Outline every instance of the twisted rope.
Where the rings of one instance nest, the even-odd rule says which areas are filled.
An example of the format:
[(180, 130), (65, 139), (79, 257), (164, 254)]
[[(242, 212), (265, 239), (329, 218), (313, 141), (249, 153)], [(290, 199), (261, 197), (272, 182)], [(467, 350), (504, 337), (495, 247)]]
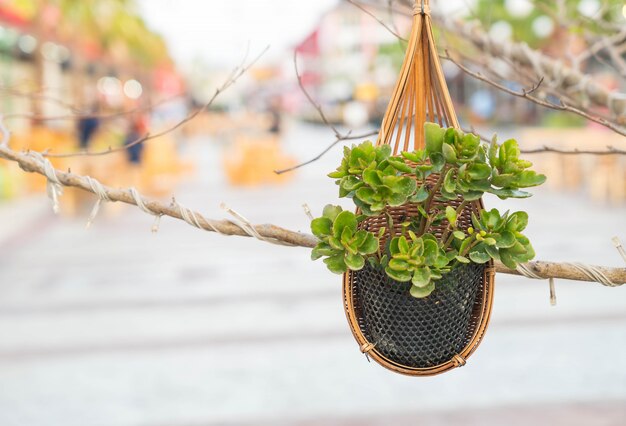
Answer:
[(46, 192), (52, 203), (53, 213), (58, 214), (60, 210), (59, 199), (63, 192), (63, 187), (56, 174), (54, 167), (49, 160), (40, 153), (35, 151), (28, 151), (26, 154), (40, 163), (43, 167), (44, 173), (47, 180), (46, 185)]
[(413, 10), (414, 15), (429, 15), (430, 17), (431, 11), (429, 4), (425, 4), (424, 0), (420, 0), (422, 1), (417, 0), (414, 5)]
[(257, 232), (254, 226), (250, 221), (240, 214), (232, 209), (224, 203), (219, 206), (233, 216), (235, 220), (234, 224), (238, 226), (245, 232), (250, 236), (259, 240), (262, 241), (277, 245), (286, 246), (293, 246), (293, 244), (271, 238), (264, 237)]
[[(27, 155), (35, 160), (42, 165), (47, 182), (46, 183), (46, 191), (48, 196), (52, 202), (52, 208), (54, 213), (56, 214), (60, 211), (59, 202), (59, 198), (63, 192), (63, 187), (57, 176), (53, 165), (41, 153), (34, 151), (29, 151), (24, 155)], [(0, 145), (9, 148), (9, 143), (11, 134), (6, 126), (5, 126), (2, 113), (0, 114), (0, 131), (2, 134), (2, 140), (0, 141)]]
[(88, 229), (90, 228), (98, 213), (103, 202), (110, 202), (112, 201), (108, 195), (102, 184), (97, 180), (89, 176), (86, 176), (86, 180), (88, 181), (89, 185), (95, 194), (98, 198), (87, 220), (86, 227)]
[(140, 195), (135, 187), (129, 188), (129, 192), (139, 209), (146, 213), (155, 217), (155, 221), (151, 229), (152, 232), (154, 233), (158, 232), (160, 225), (162, 214), (154, 212), (148, 208)]
[[(524, 264), (518, 264), (516, 270), (521, 274), (527, 278), (541, 280), (545, 280), (546, 278), (540, 276), (534, 272), (534, 271)], [(549, 278), (550, 302), (551, 306), (556, 306), (557, 302), (556, 291), (555, 285), (554, 278)]]
[(621, 285), (614, 283), (599, 269), (592, 265), (587, 265), (580, 263), (571, 263), (567, 264), (573, 267), (582, 273), (591, 280), (599, 283), (605, 286), (610, 287), (617, 287)]
[(211, 230), (221, 235), (227, 235), (212, 225), (212, 223), (201, 215), (184, 206), (178, 202), (173, 198), (172, 205), (180, 212), (181, 216), (185, 222), (199, 229), (204, 230), (208, 230), (200, 221), (201, 218)]

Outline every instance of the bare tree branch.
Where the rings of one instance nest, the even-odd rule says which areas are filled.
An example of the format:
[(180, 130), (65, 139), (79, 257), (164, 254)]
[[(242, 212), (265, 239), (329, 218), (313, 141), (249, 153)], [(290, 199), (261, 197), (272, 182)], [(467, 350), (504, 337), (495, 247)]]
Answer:
[[(98, 183), (105, 195), (107, 200), (114, 202), (121, 202), (139, 207), (147, 213), (156, 216), (165, 216), (184, 221), (193, 226), (206, 231), (219, 233), (224, 235), (248, 237), (253, 236), (267, 242), (278, 242), (293, 246), (312, 248), (317, 244), (318, 240), (312, 235), (291, 231), (278, 226), (269, 224), (261, 225), (249, 225), (252, 231), (244, 225), (225, 220), (208, 219), (199, 213), (183, 208), (174, 201), (169, 205), (145, 198), (132, 189), (124, 190), (111, 188)], [(31, 153), (19, 153), (9, 148), (4, 138), (0, 144), (0, 158), (15, 162), (26, 172), (39, 174), (49, 179), (50, 172), (61, 185), (75, 188), (96, 194), (93, 184), (94, 179), (72, 173), (67, 173), (54, 169), (46, 171), (45, 159), (41, 160)], [(543, 279), (554, 278), (583, 281), (594, 281), (591, 277), (582, 272), (580, 267), (573, 264), (537, 261), (524, 264), (535, 274)], [(615, 268), (595, 266), (590, 267), (602, 273), (617, 286), (626, 284), (626, 268)], [(497, 272), (516, 275), (520, 275), (520, 272), (509, 269), (497, 261), (496, 268)]]
[(333, 148), (333, 147), (341, 142), (352, 140), (358, 140), (379, 134), (378, 131), (367, 132), (367, 133), (357, 135), (353, 135), (351, 130), (344, 134), (339, 131), (327, 118), (321, 105), (314, 100), (303, 84), (302, 77), (299, 71), (297, 57), (297, 51), (294, 51), (294, 55), (293, 59), (294, 63), (294, 67), (298, 83), (301, 90), (309, 102), (317, 111), (323, 123), (333, 131), (336, 139), (319, 154), (313, 158), (307, 161), (285, 169), (275, 171), (276, 174), (282, 174), (293, 171), (312, 163), (318, 160)]
[(609, 121), (603, 118), (578, 109), (563, 102), (559, 104), (555, 104), (544, 99), (536, 97), (532, 93), (536, 91), (541, 83), (544, 81), (543, 76), (538, 84), (529, 90), (525, 89), (521, 92), (513, 90), (487, 77), (481, 73), (473, 71), (463, 65), (458, 61), (451, 57), (447, 50), (445, 55), (440, 55), (441, 57), (450, 61), (456, 65), (465, 73), (502, 91), (511, 95), (529, 100), (541, 106), (560, 111), (565, 111), (573, 113), (593, 122), (600, 124), (612, 130), (618, 134), (626, 136), (626, 128)]

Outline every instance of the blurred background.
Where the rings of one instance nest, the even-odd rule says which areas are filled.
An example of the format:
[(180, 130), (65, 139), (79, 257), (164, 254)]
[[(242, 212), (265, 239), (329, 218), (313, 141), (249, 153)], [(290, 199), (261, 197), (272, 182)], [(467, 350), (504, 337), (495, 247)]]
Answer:
[[(90, 195), (66, 188), (58, 217), (51, 212), (43, 177), (24, 173), (14, 164), (0, 160), (0, 425), (103, 425), (182, 426), (223, 425), (626, 425), (626, 289), (557, 280), (558, 306), (550, 307), (548, 283), (498, 274), (492, 322), (483, 344), (465, 367), (435, 378), (400, 377), (366, 360), (353, 339), (343, 313), (340, 278), (310, 260), (307, 249), (275, 247), (257, 241), (207, 234), (164, 217), (156, 234), (150, 232), (154, 219), (129, 206), (105, 203), (90, 229), (84, 225), (96, 199)], [(0, 108), (14, 148), (63, 153), (116, 151), (103, 155), (52, 159), (57, 168), (91, 176), (112, 187), (135, 187), (152, 198), (177, 201), (212, 218), (226, 217), (219, 205), (224, 201), (252, 221), (308, 231), (304, 202), (318, 215), (326, 203), (338, 203), (335, 184), (325, 176), (341, 161), (341, 143), (313, 164), (282, 175), (273, 173), (317, 156), (336, 136), (301, 90), (300, 83), (340, 132), (366, 133), (377, 130), (399, 71), (406, 46), (392, 32), (407, 36), (411, 23), (406, 1), (359, 2), (370, 14), (346, 1), (240, 0), (236, 2), (196, 2), (188, 0), (1, 0), (0, 5)], [(592, 81), (615, 93), (606, 109), (588, 110), (620, 126), (626, 122), (624, 111), (614, 106), (626, 98), (626, 6), (622, 0), (432, 1), (439, 47), (473, 56), (466, 64), (516, 91), (528, 87), (503, 59), (484, 57), (441, 19), (458, 19), (479, 27), (495, 40), (525, 42), (530, 48), (581, 70)], [(485, 199), (486, 206), (527, 210), (532, 220), (527, 232), (541, 260), (574, 261), (617, 267), (626, 266), (610, 241), (615, 235), (626, 243), (626, 155), (528, 155), (549, 181), (524, 202)], [(624, 134), (570, 113), (545, 108), (473, 78), (450, 61), (442, 62), (460, 120), (484, 134), (517, 138), (524, 149), (626, 150)], [(191, 121), (177, 125), (207, 104), (240, 64), (252, 61), (268, 45), (270, 50)], [(555, 97), (557, 82), (547, 81), (545, 98), (590, 108), (590, 100), (568, 92)], [(135, 144), (142, 136), (164, 132), (163, 136)], [(293, 65), (296, 52), (300, 81)]]

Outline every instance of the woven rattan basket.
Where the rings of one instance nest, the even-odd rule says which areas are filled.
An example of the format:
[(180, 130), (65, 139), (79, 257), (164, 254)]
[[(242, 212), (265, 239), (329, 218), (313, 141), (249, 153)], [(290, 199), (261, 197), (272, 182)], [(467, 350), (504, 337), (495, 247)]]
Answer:
[[(384, 271), (375, 269), (368, 265), (360, 271), (350, 271), (344, 275), (344, 308), (352, 331), (363, 353), (385, 367), (399, 373), (415, 376), (435, 375), (465, 365), (467, 359), (481, 342), (490, 317), (494, 283), (494, 268), (492, 262), (483, 265), (471, 264), (453, 270), (437, 283), (437, 289), (425, 299), (414, 299), (409, 293), (410, 284), (396, 282), (387, 277)], [(415, 9), (412, 29), (403, 66), (390, 103), (384, 117), (377, 144), (390, 144), (395, 156), (401, 151), (423, 149), (425, 141), (424, 128), (425, 121), (436, 122), (443, 126), (459, 127), (457, 119), (441, 67), (434, 41), (428, 0), (423, 0)], [(401, 234), (402, 223), (408, 218), (419, 215), (417, 206), (408, 204), (388, 210), (397, 226), (389, 230), (380, 242), (382, 248), (388, 239)], [(465, 231), (471, 225), (471, 212), (479, 212), (483, 207), (481, 200), (468, 205), (459, 216), (458, 226)], [(360, 224), (361, 228), (376, 232), (387, 224), (386, 216), (368, 218)], [(443, 228), (431, 228), (428, 232), (441, 236)], [(457, 208), (462, 200), (458, 199), (446, 203)], [(433, 175), (428, 178), (434, 181), (438, 178)]]

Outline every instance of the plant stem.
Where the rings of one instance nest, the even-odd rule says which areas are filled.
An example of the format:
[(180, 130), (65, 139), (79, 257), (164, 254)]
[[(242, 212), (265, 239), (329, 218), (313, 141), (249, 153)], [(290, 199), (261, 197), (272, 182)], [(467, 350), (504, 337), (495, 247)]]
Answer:
[[(447, 240), (450, 235), (450, 233), (452, 229), (456, 229), (456, 223), (454, 224), (448, 223), (448, 225), (442, 236), (441, 240), (442, 242)], [(463, 200), (456, 210), (456, 213), (457, 219), (463, 210), (468, 204), (467, 200)]]
[[(470, 252), (470, 250), (480, 243), (478, 240), (476, 240), (468, 246), (464, 251), (465, 252), (459, 254), (464, 257)], [(476, 234), (473, 235), (474, 239)]]
[(425, 210), (429, 216), (427, 220), (422, 222), (423, 225), (421, 226), (417, 235), (423, 235), (426, 231), (432, 222), (432, 218), (430, 216), (430, 208), (433, 200), (435, 196), (441, 187), (445, 178), (446, 173), (452, 166), (446, 165), (441, 172), (438, 179), (430, 193), (428, 197), (423, 203), (422, 205)]

